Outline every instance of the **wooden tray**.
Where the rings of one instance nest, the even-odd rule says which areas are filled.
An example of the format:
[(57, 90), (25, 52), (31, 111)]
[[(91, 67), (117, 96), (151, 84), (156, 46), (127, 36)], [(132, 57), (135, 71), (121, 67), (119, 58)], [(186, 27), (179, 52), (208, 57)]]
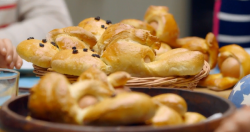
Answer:
[(218, 126), (222, 120), (231, 115), (235, 110), (235, 106), (229, 101), (220, 97), (214, 95), (187, 90), (172, 88), (131, 88), (133, 91), (137, 91), (146, 93), (152, 96), (164, 93), (174, 93), (179, 95), (183, 97), (186, 101), (188, 105), (188, 111), (193, 111), (198, 112), (208, 117), (216, 113), (222, 113), (223, 117), (212, 120), (191, 125), (167, 126), (163, 127), (141, 126), (126, 126), (104, 127), (84, 126), (65, 124), (56, 123), (34, 119), (30, 120), (25, 119), (29, 112), (27, 105), (28, 99), (28, 95), (24, 95), (8, 101), (4, 104), (0, 110), (0, 127), (4, 130), (8, 132), (70, 132), (211, 132), (215, 130)]

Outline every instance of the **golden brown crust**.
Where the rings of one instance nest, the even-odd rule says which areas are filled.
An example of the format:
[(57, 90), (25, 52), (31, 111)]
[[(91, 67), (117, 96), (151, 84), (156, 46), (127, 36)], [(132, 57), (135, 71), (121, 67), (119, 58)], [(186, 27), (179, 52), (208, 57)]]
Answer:
[(160, 55), (172, 49), (169, 45), (163, 42), (161, 42), (161, 46), (158, 51), (156, 48), (155, 52), (156, 50), (156, 55)]
[[(104, 32), (106, 27), (107, 28), (112, 24), (106, 24), (108, 23), (104, 20), (103, 19), (97, 20), (93, 17), (91, 17), (86, 19), (85, 19), (81, 21), (78, 25), (80, 27), (81, 27), (86, 30), (92, 33), (96, 38), (96, 40), (100, 40), (99, 39)], [(103, 24), (103, 28), (102, 26)]]
[(121, 23), (122, 23), (130, 25), (134, 27), (134, 28), (147, 30), (150, 31), (151, 34), (155, 36), (156, 35), (156, 31), (155, 30), (152, 26), (147, 23), (140, 20), (134, 19), (125, 19), (120, 22)]
[(97, 80), (85, 80), (77, 82), (72, 85), (71, 86), (66, 77), (58, 73), (53, 73), (48, 73), (42, 77), (38, 84), (31, 88), (31, 92), (28, 104), (28, 107), (31, 113), (31, 116), (36, 118), (41, 119), (57, 122), (69, 123), (74, 124), (83, 124), (83, 117), (85, 112), (93, 106), (89, 105), (83, 109), (80, 105), (79, 102), (83, 97), (87, 96), (91, 96), (95, 98), (97, 102), (96, 103), (110, 97), (114, 94), (113, 91), (108, 88), (108, 86), (101, 81)]
[(130, 74), (126, 73), (128, 72), (120, 71), (116, 71), (118, 72), (115, 72), (111, 74), (108, 76), (108, 80), (111, 85), (116, 88), (117, 87), (125, 86), (127, 82), (130, 78), (131, 77)]
[(235, 44), (231, 44), (231, 45), (224, 46), (219, 49), (220, 53), (219, 57), (218, 58), (218, 65), (220, 70), (220, 74), (214, 74), (210, 75), (207, 77), (202, 79), (199, 83), (199, 85), (208, 87), (209, 88), (215, 90), (224, 90), (232, 87), (242, 78), (250, 73), (250, 62), (249, 64), (250, 57), (248, 53), (241, 47), (240, 46)]
[(176, 23), (173, 15), (168, 12), (168, 8), (164, 6), (150, 6), (147, 10), (144, 16), (144, 18), (145, 22), (150, 23), (156, 23), (155, 29), (156, 31), (156, 36), (159, 37), (160, 40), (168, 44), (172, 47), (176, 48), (175, 42), (179, 35), (179, 29), (177, 23)]
[(188, 51), (187, 49), (177, 48), (169, 51), (156, 57), (155, 61), (148, 63), (145, 64), (150, 71), (152, 75), (157, 76), (163, 77), (166, 76), (177, 76), (194, 75), (198, 74), (202, 69), (204, 65), (204, 58), (203, 54), (197, 51)]
[(183, 124), (183, 120), (181, 116), (181, 115), (171, 108), (164, 105), (159, 105), (155, 115), (154, 116), (154, 117), (147, 121), (146, 120), (146, 124), (150, 124), (154, 126), (170, 126)]
[[(51, 42), (60, 43), (59, 48), (60, 49), (64, 50), (65, 49), (69, 49), (73, 48), (71, 46), (81, 47), (82, 49), (82, 46), (92, 48), (96, 43), (97, 42), (95, 37), (93, 34), (86, 30), (81, 27), (77, 26), (73, 26), (71, 27), (67, 27), (59, 29), (55, 29), (49, 32), (46, 37), (49, 42)], [(63, 39), (64, 37), (65, 35), (68, 38)], [(71, 38), (73, 39), (68, 39)], [(63, 34), (64, 36), (62, 36)], [(58, 38), (59, 37), (61, 38)]]
[(100, 58), (92, 56), (94, 55), (92, 54), (98, 54), (89, 50), (86, 52), (85, 53), (82, 49), (78, 49), (78, 53), (74, 54), (73, 55), (73, 50), (63, 50), (54, 55), (54, 56), (52, 59), (52, 61), (51, 66), (53, 70), (59, 73), (71, 75), (75, 75), (77, 76), (81, 75), (84, 71), (93, 66), (95, 66), (99, 69), (103, 71), (107, 74), (109, 74), (110, 73), (109, 68)]
[(206, 120), (206, 117), (200, 114), (201, 113), (193, 112), (186, 112), (184, 116), (184, 123), (187, 124), (193, 124), (198, 123), (202, 121)]
[[(54, 55), (59, 51), (57, 47), (54, 46), (48, 42), (44, 43), (40, 40), (34, 39), (28, 39), (30, 40), (25, 40), (18, 44), (17, 49), (16, 47), (17, 53), (18, 53), (20, 57), (29, 62), (33, 63), (33, 64), (44, 68), (48, 68), (51, 67), (51, 60)], [(40, 43), (44, 46), (42, 47), (41, 45), (40, 47)]]
[(206, 61), (209, 63), (211, 69), (212, 69), (216, 66), (217, 62), (218, 55), (219, 51), (219, 47), (216, 38), (213, 33), (208, 33), (205, 39), (197, 37), (189, 37), (181, 38), (176, 41), (176, 43), (178, 46), (179, 47), (185, 48), (194, 51), (199, 51), (203, 53)]
[(219, 51), (220, 51), (221, 55), (220, 57), (219, 55), (218, 61), (218, 65), (220, 69), (222, 68), (222, 64), (225, 59), (229, 57), (233, 57), (234, 58), (239, 62), (240, 66), (240, 70), (239, 79), (240, 79), (249, 74), (250, 72), (250, 60), (249, 62), (250, 58), (250, 56), (241, 46), (234, 44), (230, 44), (232, 45), (229, 45), (221, 47)]
[(105, 31), (102, 35), (100, 39), (99, 39), (97, 43), (94, 47), (94, 49), (100, 56), (102, 53), (105, 49), (107, 45), (108, 45), (111, 38), (122, 31), (129, 29), (134, 28), (133, 26), (126, 24), (121, 23), (117, 23), (115, 24), (114, 24), (110, 26)]
[(128, 29), (130, 30), (125, 30), (116, 35), (111, 39), (109, 44), (106, 48), (102, 55), (102, 59), (106, 64), (111, 66), (111, 71), (115, 72), (116, 71), (125, 71), (133, 76), (140, 77), (159, 76), (166, 77), (164, 76), (183, 75), (193, 75), (197, 74), (202, 70), (204, 62), (204, 57), (200, 52), (194, 51), (187, 51), (187, 49), (177, 49), (171, 50), (159, 56), (155, 56), (154, 49), (159, 48), (160, 43), (155, 37), (150, 35), (147, 30), (137, 29)]
[(148, 120), (154, 116), (156, 108), (156, 106), (151, 99), (151, 97), (143, 93), (133, 92), (125, 92), (117, 95), (116, 97), (108, 99), (103, 100), (87, 111), (84, 118), (85, 124), (98, 125), (125, 125), (143, 123), (147, 120)]
[(184, 115), (187, 111), (187, 104), (185, 100), (180, 96), (176, 94), (168, 93), (164, 94), (162, 94), (152, 97), (152, 100), (157, 104), (161, 104), (171, 108), (176, 111), (176, 112), (182, 116), (184, 116)]
[(203, 86), (213, 90), (219, 91), (220, 90), (225, 90), (234, 86), (239, 80), (239, 79), (231, 77), (225, 77), (220, 73), (216, 74), (211, 74), (209, 75), (205, 78), (201, 79), (199, 83), (198, 84), (199, 86)]

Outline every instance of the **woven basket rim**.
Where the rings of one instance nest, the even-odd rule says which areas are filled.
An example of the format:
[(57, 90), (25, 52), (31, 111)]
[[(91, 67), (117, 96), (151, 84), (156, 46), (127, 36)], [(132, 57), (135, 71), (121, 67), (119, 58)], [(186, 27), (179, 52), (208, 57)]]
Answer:
[[(127, 82), (126, 86), (131, 87), (163, 87), (180, 88), (191, 89), (196, 88), (197, 85), (200, 80), (208, 75), (210, 71), (210, 67), (208, 63), (205, 60), (204, 63), (202, 70), (197, 74), (192, 76), (177, 76), (159, 77), (131, 77)], [(49, 68), (44, 68), (37, 66), (33, 64), (34, 69), (33, 72), (37, 75), (35, 76), (41, 77), (45, 75), (46, 73), (51, 72), (56, 72)], [(72, 84), (74, 82), (77, 80), (78, 76), (64, 74)]]

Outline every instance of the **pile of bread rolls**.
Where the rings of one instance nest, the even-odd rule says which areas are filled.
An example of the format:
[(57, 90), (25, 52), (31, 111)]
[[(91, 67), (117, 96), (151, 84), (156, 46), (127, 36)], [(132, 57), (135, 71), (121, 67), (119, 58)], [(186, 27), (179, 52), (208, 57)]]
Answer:
[[(150, 6), (145, 15), (145, 21), (133, 19), (126, 19), (114, 24), (109, 20), (104, 20), (99, 17), (93, 17), (85, 19), (78, 24), (78, 26), (67, 27), (59, 29), (55, 29), (51, 31), (46, 35), (46, 39), (38, 40), (31, 37), (21, 42), (17, 47), (17, 51), (20, 56), (28, 62), (32, 62), (35, 66), (43, 68), (48, 68), (55, 72), (67, 75), (79, 76), (90, 67), (94, 66), (104, 72), (108, 75), (117, 71), (125, 71), (134, 77), (158, 77), (181, 76), (191, 76), (196, 75), (202, 71), (204, 64), (204, 56), (201, 52), (193, 51), (183, 48), (172, 49), (169, 45), (174, 44), (179, 34), (179, 30), (173, 16), (168, 12), (166, 7), (160, 6)], [(155, 22), (155, 26), (151, 26), (157, 17), (157, 25)], [(161, 17), (162, 14), (165, 18)]]
[(66, 77), (64, 75), (57, 73), (48, 73), (44, 76), (41, 79), (36, 85), (31, 88), (28, 104), (31, 120), (33, 118), (45, 120), (54, 122), (84, 125), (104, 126), (139, 125), (168, 126), (186, 124), (194, 124), (206, 120), (206, 117), (196, 112), (187, 112), (187, 103), (182, 97), (176, 94), (166, 93), (151, 97), (144, 93), (132, 91), (124, 86), (131, 75), (125, 72), (117, 72), (113, 73), (108, 76), (97, 67), (91, 67), (79, 76), (77, 82), (70, 84)]

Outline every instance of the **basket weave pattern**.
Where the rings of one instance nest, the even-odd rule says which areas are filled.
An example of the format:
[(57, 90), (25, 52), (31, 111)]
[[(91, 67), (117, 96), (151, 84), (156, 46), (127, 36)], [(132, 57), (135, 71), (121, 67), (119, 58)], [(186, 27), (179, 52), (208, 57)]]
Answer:
[[(126, 85), (126, 86), (131, 87), (161, 87), (180, 88), (184, 88), (191, 89), (195, 88), (200, 80), (205, 77), (209, 75), (210, 69), (209, 64), (205, 61), (203, 68), (199, 74), (192, 76), (179, 76), (161, 77), (131, 77), (128, 81)], [(56, 72), (49, 68), (42, 68), (38, 66), (34, 65), (33, 64), (34, 70), (33, 72), (37, 75), (36, 76), (40, 77), (44, 76), (47, 72)], [(77, 80), (78, 76), (69, 75), (65, 75), (71, 83), (75, 82)]]

